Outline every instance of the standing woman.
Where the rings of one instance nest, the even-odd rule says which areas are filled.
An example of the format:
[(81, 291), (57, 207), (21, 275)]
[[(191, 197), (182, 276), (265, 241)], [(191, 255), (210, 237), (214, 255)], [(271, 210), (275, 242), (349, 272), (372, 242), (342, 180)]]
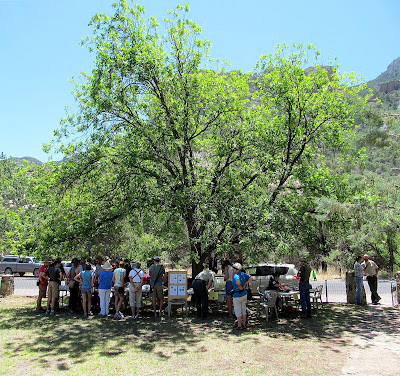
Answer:
[(235, 273), (233, 277), (233, 292), (234, 290), (233, 299), (233, 305), (236, 317), (237, 317), (237, 329), (245, 329), (247, 324), (247, 314), (246, 310), (247, 296), (247, 287), (254, 278), (247, 274), (242, 271), (243, 269), (241, 263), (234, 263), (233, 268)]
[(233, 286), (232, 284), (234, 272), (233, 268), (229, 260), (225, 260), (223, 263), (224, 269), (225, 292), (225, 298), (227, 303), (228, 309), (229, 318), (233, 319), (233, 299), (231, 295), (231, 291), (233, 290)]
[(98, 288), (100, 301), (100, 311), (99, 316), (107, 316), (109, 312), (109, 306), (110, 296), (112, 284), (113, 274), (112, 270), (113, 270), (112, 266), (109, 261), (106, 261), (102, 267), (103, 269), (99, 276), (99, 284)]
[(125, 267), (125, 263), (121, 260), (119, 263), (119, 268), (115, 269), (113, 273), (113, 277), (112, 280), (114, 283), (115, 310), (116, 312), (113, 318), (120, 319), (124, 316), (122, 314), (120, 311), (121, 306), (124, 299), (124, 282), (126, 271), (124, 267)]
[(78, 259), (74, 258), (72, 261), (73, 265), (69, 271), (66, 276), (68, 283), (70, 295), (69, 300), (69, 311), (72, 315), (72, 313), (77, 313), (78, 311), (79, 293), (79, 283), (76, 282), (75, 278), (79, 273), (79, 267), (80, 263)]
[(91, 308), (92, 287), (94, 286), (94, 272), (92, 269), (91, 264), (86, 263), (84, 271), (75, 276), (75, 281), (78, 283), (82, 282), (81, 290), (82, 298), (82, 305), (85, 317), (92, 315)]

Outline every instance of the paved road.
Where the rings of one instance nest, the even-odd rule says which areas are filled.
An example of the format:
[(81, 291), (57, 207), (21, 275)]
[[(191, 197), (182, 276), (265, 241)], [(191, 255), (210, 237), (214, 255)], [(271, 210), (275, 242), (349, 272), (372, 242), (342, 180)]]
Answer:
[[(326, 301), (326, 291), (325, 286), (327, 286), (328, 296), (328, 302), (347, 302), (345, 281), (335, 280), (333, 281), (312, 281), (311, 284), (315, 287), (321, 284), (324, 284), (323, 297), (323, 301)], [(14, 281), (14, 294), (22, 296), (37, 296), (38, 292), (38, 289), (36, 285), (36, 279), (32, 276), (25, 275), (24, 277), (15, 276)], [(382, 297), (381, 304), (387, 306), (392, 306), (391, 281), (382, 281), (384, 280), (378, 282), (378, 294)], [(369, 287), (366, 281), (364, 281), (364, 285), (367, 297), (367, 301), (370, 301), (370, 292)]]

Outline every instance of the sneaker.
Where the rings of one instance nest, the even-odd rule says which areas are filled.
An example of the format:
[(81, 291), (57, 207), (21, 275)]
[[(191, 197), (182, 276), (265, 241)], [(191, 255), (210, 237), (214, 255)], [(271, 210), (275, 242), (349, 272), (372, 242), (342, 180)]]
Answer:
[(88, 316), (93, 316), (93, 313), (90, 311), (88, 314)]
[(135, 319), (139, 319), (140, 318), (140, 314), (139, 313), (135, 315)]
[(87, 315), (89, 314), (85, 313), (83, 314), (84, 318), (87, 318), (89, 316)]
[(131, 318), (128, 318), (133, 320), (137, 317), (133, 315), (129, 317)]
[(50, 313), (49, 309), (48, 311), (47, 309), (45, 312), (45, 315), (49, 315)]
[(50, 316), (54, 316), (57, 314), (53, 311), (51, 311), (50, 314)]

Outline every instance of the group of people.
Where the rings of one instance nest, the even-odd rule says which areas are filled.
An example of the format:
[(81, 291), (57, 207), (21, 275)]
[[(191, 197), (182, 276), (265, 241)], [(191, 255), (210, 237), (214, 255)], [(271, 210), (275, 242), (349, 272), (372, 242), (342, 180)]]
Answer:
[[(253, 277), (245, 273), (241, 264), (236, 262), (231, 266), (229, 262), (224, 265), (225, 292), (228, 309), (229, 317), (233, 319), (233, 309), (237, 319), (235, 328), (240, 330), (246, 328), (247, 324), (247, 309), (246, 305), (247, 301), (247, 290), (248, 286), (253, 279)], [(206, 320), (208, 315), (208, 293), (215, 279), (215, 272), (210, 270), (203, 270), (195, 277), (192, 283), (195, 301), (197, 316), (200, 320)]]
[[(111, 291), (113, 291), (115, 302), (115, 313), (114, 318), (119, 319), (123, 317), (121, 309), (127, 287), (129, 298), (129, 304), (131, 311), (131, 318), (139, 318), (142, 305), (142, 287), (145, 282), (145, 275), (140, 262), (131, 263), (127, 260), (119, 262), (118, 267), (113, 267), (107, 259), (104, 263), (102, 258), (98, 256), (93, 265), (85, 260), (72, 259), (72, 268), (67, 273), (63, 273), (61, 259), (57, 259), (51, 264), (49, 259), (44, 259), (44, 264), (39, 270), (39, 295), (37, 301), (37, 312), (43, 312), (47, 315), (54, 315), (56, 303), (59, 295), (59, 287), (64, 277), (69, 287), (70, 294), (69, 307), (71, 313), (77, 313), (80, 309), (77, 304), (82, 301), (82, 309), (84, 316), (92, 315), (93, 294), (95, 289), (98, 298), (100, 311), (98, 316), (107, 316), (109, 312), (109, 306)], [(246, 273), (240, 263), (223, 262), (223, 270), (225, 285), (225, 299), (227, 303), (229, 318), (233, 319), (233, 313), (236, 317), (236, 330), (246, 328), (248, 316), (247, 302), (249, 285), (254, 278)], [(374, 261), (370, 260), (368, 255), (358, 256), (354, 265), (356, 284), (356, 303), (361, 305), (363, 281), (365, 275), (371, 291), (371, 299), (373, 304), (378, 304), (380, 298), (377, 292), (377, 276), (379, 268)], [(196, 309), (198, 318), (202, 320), (208, 319), (208, 294), (215, 280), (216, 272), (209, 270), (202, 270), (193, 280), (192, 284)], [(164, 294), (163, 284), (166, 280), (166, 272), (157, 255), (149, 269), (149, 283), (151, 287), (151, 293), (153, 312), (155, 317), (163, 316)], [(301, 318), (311, 317), (310, 286), (309, 280), (312, 270), (306, 259), (302, 259), (300, 268), (298, 272), (300, 301), (301, 305)], [(266, 290), (281, 290), (285, 288), (285, 284), (279, 283), (279, 273), (272, 275)], [(48, 295), (46, 311), (41, 306), (41, 301)]]
[[(107, 259), (104, 263), (102, 257), (98, 257), (93, 264), (82, 259), (80, 260), (76, 258), (72, 260), (72, 266), (68, 272), (64, 272), (61, 259), (57, 258), (52, 264), (49, 259), (45, 258), (43, 266), (39, 269), (38, 278), (39, 295), (37, 301), (37, 312), (43, 312), (47, 315), (54, 316), (56, 304), (58, 300), (61, 283), (64, 279), (69, 288), (69, 305), (70, 313), (77, 313), (81, 312), (79, 305), (80, 299), (82, 303), (82, 310), (85, 317), (92, 315), (92, 303), (99, 304), (99, 316), (107, 316), (109, 312), (110, 295), (113, 290), (115, 306), (115, 313), (114, 318), (119, 319), (123, 317), (121, 310), (125, 297), (126, 287), (129, 295), (129, 304), (131, 311), (131, 318), (135, 319), (139, 318), (142, 305), (142, 287), (145, 282), (150, 284), (153, 309), (156, 317), (163, 315), (163, 303), (164, 299), (163, 284), (166, 275), (164, 266), (160, 264), (160, 258), (155, 256), (149, 270), (149, 276), (145, 275), (140, 262), (131, 263), (127, 260), (118, 262), (118, 267), (114, 267)], [(46, 310), (42, 308), (42, 298), (48, 297)]]
[(362, 303), (362, 298), (363, 280), (365, 275), (369, 286), (371, 294), (371, 300), (373, 305), (379, 304), (381, 298), (378, 294), (377, 289), (378, 285), (377, 283), (377, 279), (379, 268), (376, 263), (372, 260), (370, 260), (369, 255), (365, 254), (363, 257), (357, 256), (355, 261), (354, 268), (356, 287), (356, 304), (361, 305)]

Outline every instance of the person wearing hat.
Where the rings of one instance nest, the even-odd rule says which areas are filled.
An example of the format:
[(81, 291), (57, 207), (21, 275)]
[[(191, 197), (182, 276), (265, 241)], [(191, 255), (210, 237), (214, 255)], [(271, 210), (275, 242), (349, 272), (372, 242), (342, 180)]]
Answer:
[(103, 266), (102, 265), (103, 270), (100, 274), (98, 279), (99, 283), (98, 289), (100, 302), (100, 311), (99, 316), (107, 316), (109, 312), (109, 304), (112, 284), (113, 274), (113, 268), (109, 261), (106, 261)]
[(157, 312), (157, 301), (158, 299), (159, 316), (161, 317), (163, 314), (163, 303), (164, 299), (163, 284), (163, 278), (165, 274), (165, 270), (164, 266), (160, 262), (160, 258), (157, 256), (153, 256), (153, 265), (150, 266), (149, 270), (150, 280), (150, 284), (152, 291), (152, 304), (154, 313), (154, 317), (158, 317)]
[(247, 324), (247, 310), (246, 306), (247, 300), (247, 287), (253, 279), (253, 277), (245, 273), (241, 264), (239, 263), (234, 263), (232, 266), (234, 270), (233, 283), (233, 305), (235, 314), (237, 318), (237, 325), (236, 329), (245, 329)]
[(44, 273), (45, 273), (48, 268), (50, 264), (50, 260), (47, 256), (44, 259), (44, 264), (39, 268), (38, 275), (38, 279), (39, 295), (37, 301), (37, 306), (36, 311), (40, 313), (46, 312), (45, 311), (41, 305), (42, 299), (47, 297), (46, 296), (47, 289), (48, 283), (48, 277), (46, 277)]
[(56, 301), (59, 297), (59, 287), (61, 283), (62, 278), (61, 265), (61, 259), (57, 258), (52, 265), (50, 265), (48, 269), (43, 274), (48, 277), (48, 294), (47, 309), (45, 315), (50, 314), (50, 316), (55, 316), (55, 309)]

